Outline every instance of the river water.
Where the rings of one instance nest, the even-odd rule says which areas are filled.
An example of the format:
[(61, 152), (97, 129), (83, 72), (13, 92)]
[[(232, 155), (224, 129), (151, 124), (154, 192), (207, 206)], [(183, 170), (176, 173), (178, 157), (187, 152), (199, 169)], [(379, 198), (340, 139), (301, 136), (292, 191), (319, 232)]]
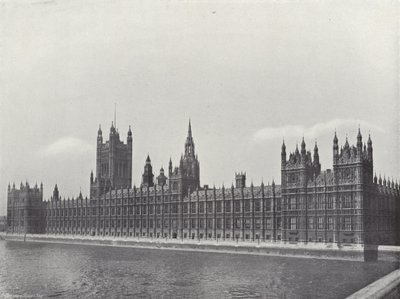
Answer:
[(81, 297), (98, 298), (236, 298), (343, 298), (396, 268), (394, 264), (381, 262), (371, 263), (248, 255), (241, 255), (218, 253), (176, 251), (169, 250), (143, 249), (77, 245), (15, 242), (9, 241), (0, 241), (0, 299), (15, 296), (73, 298)]

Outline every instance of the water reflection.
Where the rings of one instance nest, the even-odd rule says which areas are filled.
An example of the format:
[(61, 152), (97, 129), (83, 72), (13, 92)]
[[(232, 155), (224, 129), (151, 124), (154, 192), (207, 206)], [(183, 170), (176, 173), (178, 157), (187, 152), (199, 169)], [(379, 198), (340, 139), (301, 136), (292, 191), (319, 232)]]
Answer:
[(394, 269), (396, 265), (389, 263), (369, 263), (327, 260), (286, 258), (263, 256), (252, 256), (215, 253), (174, 251), (74, 245), (10, 242), (0, 241), (0, 297), (15, 296), (38, 297), (42, 296), (63, 298), (80, 297), (123, 297), (146, 298), (154, 297), (173, 298), (337, 298), (343, 298)]

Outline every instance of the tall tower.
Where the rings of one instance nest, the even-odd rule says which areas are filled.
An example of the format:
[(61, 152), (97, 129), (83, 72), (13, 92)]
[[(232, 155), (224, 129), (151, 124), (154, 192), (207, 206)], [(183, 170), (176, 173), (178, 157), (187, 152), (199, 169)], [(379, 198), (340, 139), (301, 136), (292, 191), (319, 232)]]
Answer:
[(318, 148), (315, 144), (313, 160), (311, 152), (307, 151), (305, 142), (303, 137), (301, 144), (300, 152), (297, 145), (294, 153), (290, 153), (288, 159), (286, 159), (286, 147), (284, 143), (282, 144), (281, 155), (281, 193), (283, 205), (282, 208), (283, 214), (282, 214), (284, 226), (282, 232), (283, 234), (282, 239), (285, 241), (299, 240), (304, 241), (308, 241), (307, 222), (307, 209), (305, 208), (307, 204), (307, 183), (320, 173), (321, 166), (319, 160)]
[(96, 176), (94, 179), (92, 173), (90, 179), (90, 197), (93, 199), (112, 189), (127, 188), (131, 188), (132, 178), (132, 132), (130, 126), (128, 131), (126, 145), (120, 140), (120, 136), (118, 131), (112, 122), (109, 135), (109, 140), (103, 143), (103, 139), (101, 127), (99, 127), (97, 138), (96, 163)]
[(200, 174), (199, 163), (197, 155), (195, 152), (195, 146), (192, 134), (191, 122), (189, 119), (188, 132), (187, 137), (185, 143), (185, 153), (181, 157), (179, 167), (172, 171), (172, 163), (170, 160), (169, 177), (169, 183), (173, 191), (182, 192), (185, 194), (187, 193), (188, 189), (193, 190), (200, 187)]
[(150, 187), (154, 186), (154, 176), (152, 168), (151, 161), (149, 155), (148, 155), (146, 160), (144, 168), (144, 172), (142, 176), (142, 186)]
[[(371, 204), (375, 199), (373, 185), (372, 140), (369, 144), (369, 148), (363, 147), (362, 136), (359, 128), (357, 136), (357, 141), (356, 145), (349, 145), (347, 137), (343, 147), (339, 149), (336, 135), (335, 133), (333, 148), (333, 170), (335, 187), (338, 193), (336, 200), (336, 208), (339, 210), (349, 208), (349, 203), (351, 203), (351, 208), (358, 213), (352, 216), (351, 225), (362, 227), (364, 231), (363, 234), (354, 236), (359, 238), (358, 242), (369, 244), (374, 243), (377, 237), (371, 224), (373, 221), (373, 215), (376, 211), (371, 211)], [(343, 238), (344, 222), (344, 217), (336, 216), (336, 242), (340, 242)], [(346, 189), (350, 185), (354, 186), (354, 191), (345, 193), (340, 191)]]

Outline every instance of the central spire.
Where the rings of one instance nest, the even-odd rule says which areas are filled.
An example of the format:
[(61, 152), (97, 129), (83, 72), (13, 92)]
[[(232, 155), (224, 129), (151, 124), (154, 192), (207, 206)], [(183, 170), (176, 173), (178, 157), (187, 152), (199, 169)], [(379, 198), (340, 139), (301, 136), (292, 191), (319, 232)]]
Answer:
[(188, 138), (192, 138), (191, 122), (190, 118), (189, 117), (188, 133)]
[(192, 135), (191, 125), (191, 121), (189, 118), (188, 131), (188, 135), (185, 144), (185, 155), (186, 157), (190, 156), (194, 157), (195, 155), (194, 143)]

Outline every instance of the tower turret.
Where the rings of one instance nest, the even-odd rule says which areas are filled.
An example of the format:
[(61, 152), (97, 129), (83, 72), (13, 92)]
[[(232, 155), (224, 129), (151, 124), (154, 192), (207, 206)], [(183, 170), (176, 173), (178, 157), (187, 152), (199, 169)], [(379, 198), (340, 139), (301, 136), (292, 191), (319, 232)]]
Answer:
[(185, 156), (195, 157), (195, 147), (192, 135), (191, 122), (189, 118), (188, 133), (187, 138), (185, 144)]
[(59, 192), (57, 184), (56, 183), (53, 191), (53, 195), (52, 199), (54, 200), (58, 200), (59, 198)]
[(166, 184), (167, 178), (164, 173), (164, 171), (163, 167), (161, 167), (159, 176), (157, 178), (157, 184), (161, 186), (164, 186)]
[(336, 133), (336, 132), (335, 130), (333, 141), (333, 164), (335, 164), (337, 160), (339, 153), (338, 139)]
[(367, 156), (369, 161), (372, 162), (373, 162), (373, 152), (372, 141), (370, 135), (369, 136), (367, 143)]
[(97, 140), (98, 144), (100, 143), (101, 145), (103, 141), (102, 134), (101, 125), (99, 124), (98, 134), (97, 136)]
[(316, 175), (318, 175), (320, 173), (321, 167), (320, 163), (319, 158), (318, 148), (317, 141), (315, 141), (314, 151), (313, 160), (313, 164), (315, 171)]
[(306, 145), (304, 140), (304, 136), (302, 139), (301, 146), (301, 152), (302, 156), (305, 156), (306, 154)]
[(359, 159), (362, 159), (361, 155), (362, 153), (362, 145), (363, 147), (362, 140), (362, 136), (360, 130), (360, 128), (358, 128), (357, 141), (357, 154)]
[(281, 149), (281, 166), (284, 167), (286, 163), (286, 146), (284, 140), (283, 141)]
[(169, 164), (169, 170), (168, 168), (169, 172), (169, 177), (171, 177), (173, 169), (172, 163), (172, 159), (170, 157)]
[(239, 173), (235, 173), (236, 188), (245, 188), (246, 186), (246, 174), (245, 172), (241, 172)]
[(146, 186), (150, 187), (154, 186), (154, 175), (152, 171), (152, 167), (151, 162), (149, 155), (148, 155), (146, 160), (144, 168), (144, 172), (142, 176), (142, 186)]

